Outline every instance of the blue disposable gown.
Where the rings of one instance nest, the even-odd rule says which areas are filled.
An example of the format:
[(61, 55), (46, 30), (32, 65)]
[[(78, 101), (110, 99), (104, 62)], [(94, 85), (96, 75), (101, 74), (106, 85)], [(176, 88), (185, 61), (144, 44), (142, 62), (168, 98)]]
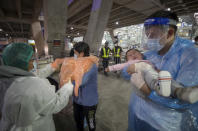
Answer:
[[(166, 98), (158, 95), (154, 92), (152, 92), (149, 97), (145, 98), (140, 97), (136, 93), (132, 93), (129, 105), (129, 126), (128, 131), (153, 131), (157, 130), (164, 131), (193, 131), (198, 130), (198, 103), (193, 104), (189, 104), (177, 99), (171, 98)], [(195, 48), (193, 43), (187, 40), (177, 37), (176, 37), (175, 41), (168, 52), (163, 56), (158, 55), (156, 51), (149, 51), (144, 54), (146, 59), (152, 62), (158, 69), (163, 70), (169, 71), (171, 74), (173, 79), (184, 86), (186, 88), (196, 86), (198, 85), (198, 48)]]

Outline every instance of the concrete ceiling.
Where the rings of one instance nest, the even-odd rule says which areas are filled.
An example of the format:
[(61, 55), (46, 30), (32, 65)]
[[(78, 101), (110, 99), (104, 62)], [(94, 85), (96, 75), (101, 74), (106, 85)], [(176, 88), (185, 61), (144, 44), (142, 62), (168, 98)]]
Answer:
[[(108, 22), (107, 29), (113, 29), (131, 25), (142, 23), (147, 16), (154, 12), (158, 10), (169, 8), (180, 16), (183, 15), (188, 15), (193, 13), (198, 12), (198, 0), (114, 0), (113, 6), (110, 13), (110, 17)], [(42, 4), (43, 4), (42, 0), (0, 0), (0, 28), (4, 30), (0, 32), (0, 37), (5, 37), (5, 33), (12, 37), (23, 37), (27, 38), (31, 37), (31, 25), (32, 21), (37, 20), (39, 15), (42, 14)], [(71, 3), (71, 0), (68, 9), (68, 22), (66, 33), (67, 35), (74, 36), (85, 35), (88, 24), (92, 3), (93, 0), (73, 0)], [(118, 20), (119, 24), (115, 24)], [(73, 29), (70, 28), (73, 27)]]

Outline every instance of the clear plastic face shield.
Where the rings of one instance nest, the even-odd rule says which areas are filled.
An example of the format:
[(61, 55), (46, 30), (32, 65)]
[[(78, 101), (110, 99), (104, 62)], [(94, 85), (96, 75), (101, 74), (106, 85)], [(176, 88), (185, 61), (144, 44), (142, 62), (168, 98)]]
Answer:
[(152, 19), (147, 19), (144, 23), (143, 33), (142, 35), (142, 39), (141, 44), (142, 42), (142, 48), (145, 50), (156, 51), (160, 51), (166, 44), (168, 40), (167, 41), (167, 37), (169, 29), (169, 25), (176, 25), (177, 23), (176, 21), (171, 19), (165, 18), (150, 18)]

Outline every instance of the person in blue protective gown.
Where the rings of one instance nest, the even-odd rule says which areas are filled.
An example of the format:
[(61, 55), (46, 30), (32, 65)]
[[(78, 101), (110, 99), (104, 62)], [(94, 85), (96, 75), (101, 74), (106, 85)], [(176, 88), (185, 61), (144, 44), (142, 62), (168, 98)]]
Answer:
[[(178, 18), (176, 14), (168, 11), (157, 11), (146, 19), (144, 23), (145, 30), (142, 41), (143, 48), (148, 51), (144, 53), (145, 59), (150, 60), (158, 70), (164, 70), (170, 72), (172, 77), (172, 95), (169, 97), (165, 97), (157, 95), (155, 91), (152, 91), (149, 96), (141, 95), (145, 92), (133, 92), (130, 99), (129, 108), (128, 131), (158, 131), (156, 130), (165, 131), (194, 131), (198, 130), (198, 100), (196, 95), (198, 90), (198, 50), (191, 41), (187, 40), (181, 38), (176, 35)], [(154, 86), (150, 83), (152, 83), (146, 73), (144, 79), (149, 86)], [(127, 72), (127, 68), (125, 68), (122, 73), (127, 78), (131, 76)]]

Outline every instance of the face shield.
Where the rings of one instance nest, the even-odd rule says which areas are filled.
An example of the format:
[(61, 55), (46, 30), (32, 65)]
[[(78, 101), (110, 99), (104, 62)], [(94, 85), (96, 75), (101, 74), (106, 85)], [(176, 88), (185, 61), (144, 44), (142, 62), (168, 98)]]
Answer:
[(166, 18), (150, 18), (152, 19), (147, 19), (144, 23), (144, 25), (142, 37), (142, 48), (145, 50), (158, 51), (160, 50), (166, 45), (167, 41), (167, 37), (169, 29), (169, 25), (175, 25), (176, 27), (177, 22), (174, 20)]

